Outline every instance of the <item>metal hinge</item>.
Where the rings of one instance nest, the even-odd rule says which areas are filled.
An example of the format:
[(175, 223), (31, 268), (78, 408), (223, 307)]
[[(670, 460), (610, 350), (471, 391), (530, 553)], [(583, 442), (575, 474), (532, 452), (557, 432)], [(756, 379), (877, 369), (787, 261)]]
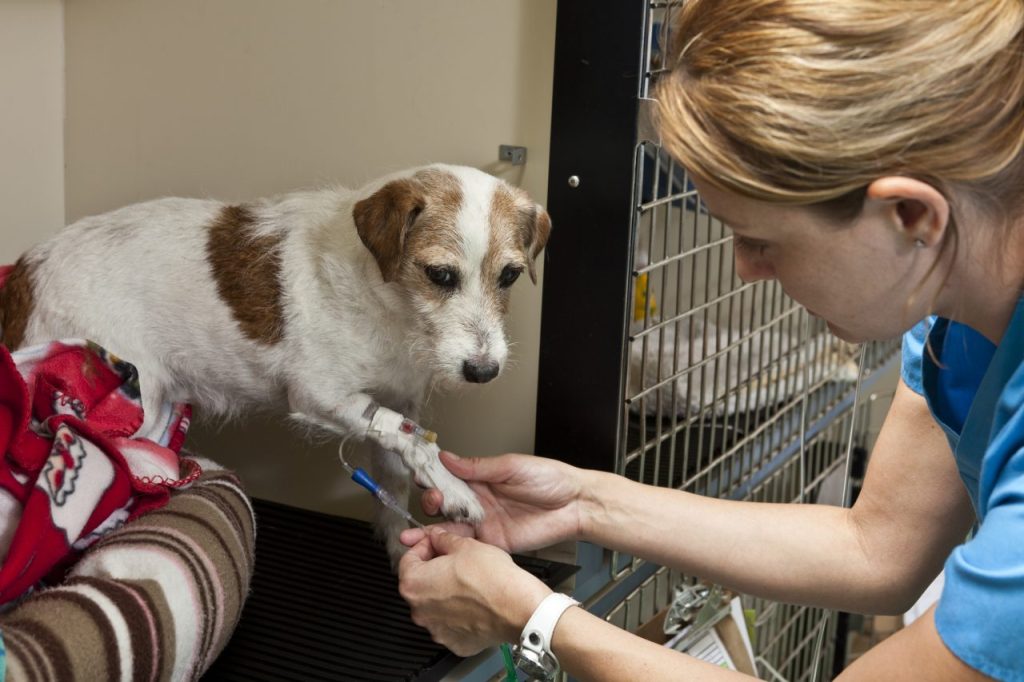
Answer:
[(651, 98), (640, 98), (639, 102), (637, 120), (637, 143), (647, 142), (661, 146), (661, 136), (654, 122), (655, 121), (659, 104), (658, 100)]

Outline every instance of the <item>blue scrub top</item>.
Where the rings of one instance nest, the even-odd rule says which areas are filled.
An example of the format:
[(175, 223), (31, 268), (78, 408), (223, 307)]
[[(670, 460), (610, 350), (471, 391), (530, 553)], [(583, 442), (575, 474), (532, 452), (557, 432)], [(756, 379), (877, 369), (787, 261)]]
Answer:
[[(904, 336), (902, 374), (905, 384), (926, 398), (932, 413), (949, 440), (962, 479), (976, 511), (978, 525), (972, 537), (953, 551), (945, 565), (945, 585), (935, 615), (936, 628), (947, 647), (960, 659), (977, 670), (1003, 681), (1024, 682), (1024, 302), (1022, 298), (998, 347), (967, 326), (942, 318), (931, 318), (920, 323)], [(926, 338), (940, 364), (936, 364), (925, 347)]]

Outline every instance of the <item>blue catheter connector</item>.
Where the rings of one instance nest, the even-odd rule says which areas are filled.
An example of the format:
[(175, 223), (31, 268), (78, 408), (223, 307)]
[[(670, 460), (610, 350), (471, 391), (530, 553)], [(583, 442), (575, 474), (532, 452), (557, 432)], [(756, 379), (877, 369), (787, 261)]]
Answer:
[(379, 485), (361, 468), (355, 468), (351, 473), (351, 478), (360, 485), (376, 496), (381, 489)]
[(413, 517), (410, 512), (393, 497), (388, 491), (383, 488), (361, 467), (352, 467), (347, 462), (339, 448), (339, 458), (344, 468), (350, 473), (353, 480), (374, 495), (383, 505), (397, 513), (414, 526), (425, 530), (425, 526)]

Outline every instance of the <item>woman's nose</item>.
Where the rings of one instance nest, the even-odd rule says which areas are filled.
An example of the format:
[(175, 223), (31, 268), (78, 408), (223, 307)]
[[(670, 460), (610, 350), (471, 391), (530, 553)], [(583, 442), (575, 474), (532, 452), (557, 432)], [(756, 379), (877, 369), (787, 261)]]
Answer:
[(734, 254), (735, 258), (735, 268), (737, 276), (746, 283), (774, 279), (776, 275), (770, 260), (762, 256), (747, 254), (741, 252), (737, 250)]

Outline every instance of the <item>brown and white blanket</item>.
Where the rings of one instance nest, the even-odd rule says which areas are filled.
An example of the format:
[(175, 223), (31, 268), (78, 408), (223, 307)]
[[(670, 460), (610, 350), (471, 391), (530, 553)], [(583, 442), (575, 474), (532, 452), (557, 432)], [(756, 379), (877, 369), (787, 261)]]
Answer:
[(37, 591), (0, 618), (0, 629), (6, 649), (7, 681), (28, 680), (92, 681), (99, 680), (197, 680), (225, 646), (238, 621), (252, 576), (255, 527), (251, 506), (234, 475), (204, 461), (204, 473), (189, 488), (172, 492), (167, 504), (106, 535), (84, 553), (61, 585)]
[(255, 522), (250, 504), (235, 476), (210, 462), (180, 453), (190, 418), (187, 405), (164, 405), (153, 427), (142, 433), (143, 414), (135, 368), (91, 343), (69, 339), (11, 353), (0, 345), (0, 680), (195, 680), (210, 666), (233, 632), (248, 592), (253, 564)]

